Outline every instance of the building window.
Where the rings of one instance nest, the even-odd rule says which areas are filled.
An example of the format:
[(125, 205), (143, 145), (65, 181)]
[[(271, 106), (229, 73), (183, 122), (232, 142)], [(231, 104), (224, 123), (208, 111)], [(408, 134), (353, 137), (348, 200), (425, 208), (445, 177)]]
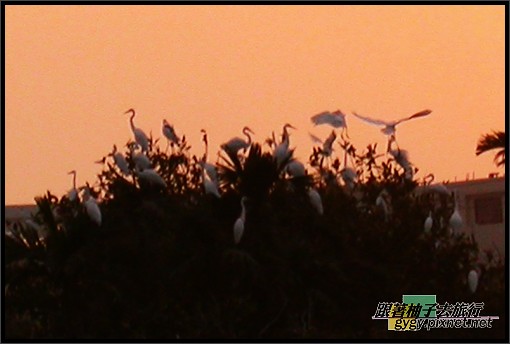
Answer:
[(495, 224), (503, 222), (503, 215), (502, 202), (500, 197), (493, 196), (491, 197), (482, 197), (474, 199), (475, 217), (476, 224), (482, 225), (489, 224)]

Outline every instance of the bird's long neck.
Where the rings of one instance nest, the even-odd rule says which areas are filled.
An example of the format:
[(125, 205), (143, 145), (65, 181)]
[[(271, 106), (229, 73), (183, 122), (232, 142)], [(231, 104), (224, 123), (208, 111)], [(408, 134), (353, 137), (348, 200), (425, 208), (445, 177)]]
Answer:
[(241, 205), (242, 209), (240, 217), (244, 223), (246, 216), (246, 210), (245, 205), (243, 200), (241, 203)]
[(344, 148), (344, 168), (347, 168), (347, 150), (348, 149)]
[(134, 121), (135, 113), (136, 112), (132, 111), (132, 116), (131, 114), (130, 121), (131, 128), (134, 132), (135, 128)]
[(244, 130), (243, 128), (243, 134), (247, 137), (248, 141), (247, 139), (247, 144), (250, 145), (251, 143), (251, 137), (246, 127)]
[(207, 161), (208, 153), (208, 144), (207, 140), (204, 139), (205, 150), (204, 155), (203, 161), (205, 161), (203, 162)]
[(76, 172), (74, 172), (73, 175), (73, 188), (76, 188)]

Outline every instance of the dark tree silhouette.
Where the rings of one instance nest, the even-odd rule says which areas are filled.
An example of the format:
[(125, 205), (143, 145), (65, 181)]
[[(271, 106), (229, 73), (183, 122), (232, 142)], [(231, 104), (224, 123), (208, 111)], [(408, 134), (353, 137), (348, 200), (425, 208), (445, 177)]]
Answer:
[[(450, 233), (447, 222), (455, 207), (452, 196), (415, 192), (422, 182), (408, 178), (404, 169), (392, 158), (385, 161), (372, 144), (361, 152), (346, 141), (340, 142), (347, 155), (324, 157), (316, 146), (310, 157), (310, 169), (302, 176), (292, 178), (284, 168), (292, 156), (280, 164), (256, 142), (245, 153), (227, 154), (218, 166), (221, 199), (204, 193), (202, 182), (202, 159), (190, 154), (185, 135), (168, 156), (151, 137), (147, 154), (153, 168), (165, 181), (167, 188), (139, 183), (127, 144), (124, 154), (132, 174), (126, 176), (120, 172), (108, 155), (102, 160), (103, 168), (96, 183), (89, 187), (91, 196), (97, 199), (103, 216), (102, 226), (95, 225), (89, 218), (81, 201), (57, 197), (49, 193), (36, 199), (38, 211), (30, 223), (16, 223), (5, 237), (5, 339), (77, 338), (90, 339), (193, 339), (222, 338), (240, 340), (251, 338), (268, 339), (294, 338), (299, 339), (331, 338), (352, 339), (476, 338), (485, 339), (503, 338), (506, 321), (502, 306), (505, 295), (504, 264), (489, 254), (487, 263), (477, 263), (478, 249), (472, 236)], [(441, 301), (485, 301), (484, 313), (501, 317), (490, 330), (446, 330), (403, 334), (387, 331), (386, 325), (372, 320), (378, 302), (401, 300), (403, 294), (437, 294)], [(240, 199), (247, 196), (245, 230), (239, 245), (234, 244), (233, 225), (241, 212)], [(466, 284), (467, 274), (477, 265), (483, 269), (476, 294), (471, 294)], [(352, 185), (343, 185), (341, 174), (348, 157), (358, 178)], [(306, 191), (315, 187), (322, 199), (324, 212), (321, 216), (312, 205)], [(387, 194), (390, 214), (383, 212), (376, 200), (384, 189)], [(430, 233), (423, 233), (423, 223), (432, 210), (433, 224)]]

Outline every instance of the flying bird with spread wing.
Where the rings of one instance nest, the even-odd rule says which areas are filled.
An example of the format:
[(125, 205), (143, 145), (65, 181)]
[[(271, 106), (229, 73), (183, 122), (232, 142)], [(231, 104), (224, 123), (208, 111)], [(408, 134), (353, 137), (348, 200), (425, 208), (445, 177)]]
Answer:
[(432, 110), (427, 109), (416, 113), (411, 116), (394, 121), (385, 121), (362, 116), (354, 112), (353, 111), (353, 115), (366, 122), (373, 125), (384, 126), (381, 130), (385, 135), (394, 136), (396, 131), (396, 127), (399, 123), (410, 120), (416, 118), (428, 116), (432, 111)]

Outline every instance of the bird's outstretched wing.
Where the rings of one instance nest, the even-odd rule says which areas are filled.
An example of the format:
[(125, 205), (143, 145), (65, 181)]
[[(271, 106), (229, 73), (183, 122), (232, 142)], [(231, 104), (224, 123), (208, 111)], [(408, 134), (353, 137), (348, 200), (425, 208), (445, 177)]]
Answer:
[(397, 124), (404, 121), (410, 120), (415, 118), (422, 117), (429, 115), (432, 111), (432, 110), (427, 109), (416, 113), (409, 117), (398, 120), (395, 124)]
[(311, 117), (311, 120), (314, 125), (327, 124), (329, 124), (332, 120), (334, 116), (328, 111), (325, 111)]
[(346, 127), (345, 116), (340, 110), (338, 110), (332, 113), (328, 111), (325, 111), (311, 117), (311, 122), (315, 125), (327, 124), (335, 128)]
[(359, 115), (357, 113), (353, 112), (353, 115), (366, 122), (375, 125), (383, 125), (385, 126), (391, 124), (382, 120), (374, 119)]
[(309, 134), (310, 137), (314, 143), (322, 144), (324, 142), (321, 139), (314, 135), (310, 133)]

